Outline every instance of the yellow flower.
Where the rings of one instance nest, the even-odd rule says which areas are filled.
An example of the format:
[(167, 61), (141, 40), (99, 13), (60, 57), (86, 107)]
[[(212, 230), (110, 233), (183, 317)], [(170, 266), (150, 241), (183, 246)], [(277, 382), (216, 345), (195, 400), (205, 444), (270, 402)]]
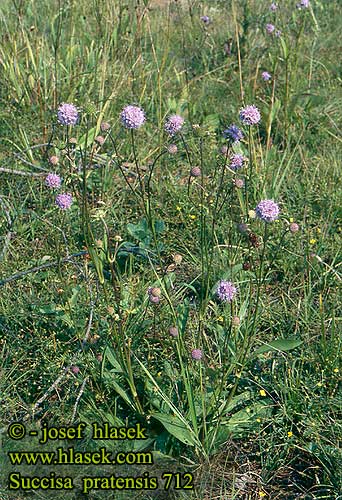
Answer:
[(262, 421), (260, 420), (262, 419), (258, 418), (255, 420), (259, 423)]
[(259, 391), (261, 396), (265, 397), (266, 395), (266, 391), (262, 389)]
[(181, 208), (178, 204), (176, 207), (177, 211), (181, 211)]
[(338, 373), (339, 372), (339, 368), (334, 368), (334, 371), (333, 369), (334, 373)]
[(249, 218), (255, 219), (256, 215), (256, 214), (255, 210), (249, 210), (248, 213)]
[(294, 221), (294, 220), (291, 216), (289, 219), (290, 224), (291, 223), (295, 222)]
[(287, 435), (288, 435), (289, 438), (293, 436), (293, 432), (292, 431), (288, 431)]
[(321, 229), (320, 228), (316, 228), (317, 233), (320, 234), (321, 233)]
[(259, 497), (262, 498), (266, 496), (266, 493), (262, 491), (259, 491)]
[(225, 319), (221, 316), (220, 315), (217, 319), (218, 322), (223, 322), (224, 320)]
[(196, 219), (196, 215), (189, 214), (189, 218), (193, 220), (195, 220)]
[(312, 237), (309, 241), (310, 244), (313, 245), (315, 244), (317, 240), (313, 238)]

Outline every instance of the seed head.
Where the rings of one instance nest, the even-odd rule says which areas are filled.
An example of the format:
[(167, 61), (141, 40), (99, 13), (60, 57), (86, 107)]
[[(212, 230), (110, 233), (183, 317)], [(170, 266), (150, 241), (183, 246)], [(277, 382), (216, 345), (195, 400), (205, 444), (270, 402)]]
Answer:
[(174, 254), (173, 257), (174, 263), (177, 265), (181, 264), (181, 263), (183, 259), (182, 255), (178, 254)]
[(249, 261), (245, 261), (242, 266), (244, 268), (242, 269), (246, 271), (249, 270), (251, 267), (251, 265)]

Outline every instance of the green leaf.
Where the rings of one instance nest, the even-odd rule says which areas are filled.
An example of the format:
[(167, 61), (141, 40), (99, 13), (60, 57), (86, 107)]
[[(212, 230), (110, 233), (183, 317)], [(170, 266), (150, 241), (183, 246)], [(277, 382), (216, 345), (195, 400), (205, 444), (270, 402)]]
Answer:
[(118, 361), (114, 355), (111, 349), (107, 348), (106, 348), (104, 353), (104, 357), (108, 360), (113, 367), (116, 372), (119, 373), (123, 373), (123, 371)]
[(298, 339), (277, 339), (260, 347), (254, 351), (254, 354), (258, 355), (266, 352), (273, 351), (283, 351), (285, 352), (293, 349), (299, 346), (304, 342)]
[(81, 136), (82, 137), (78, 140), (77, 147), (77, 148), (83, 150), (87, 144), (87, 148), (88, 147), (93, 143), (96, 136), (97, 127), (96, 126), (88, 130), (88, 132)]
[(139, 223), (135, 224), (131, 223), (127, 224), (127, 230), (131, 236), (140, 242), (144, 243), (145, 245), (149, 245), (150, 240), (151, 236), (146, 219), (142, 219)]
[(190, 446), (195, 446), (196, 442), (193, 438), (193, 436), (189, 430), (185, 426), (181, 420), (177, 416), (173, 416), (160, 413), (152, 413), (152, 416), (161, 423), (170, 434), (177, 438), (181, 442)]
[(164, 221), (160, 220), (156, 220), (154, 223), (155, 232), (158, 234), (162, 233), (165, 229), (165, 225)]
[(183, 303), (184, 304), (179, 304), (177, 308), (177, 313), (180, 330), (181, 333), (184, 333), (186, 328), (186, 324), (187, 324), (190, 307), (189, 300), (185, 299)]

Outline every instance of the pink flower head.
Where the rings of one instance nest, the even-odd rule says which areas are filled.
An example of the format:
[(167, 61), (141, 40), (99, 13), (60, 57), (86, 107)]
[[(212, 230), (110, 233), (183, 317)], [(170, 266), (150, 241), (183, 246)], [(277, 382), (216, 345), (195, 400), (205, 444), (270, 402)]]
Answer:
[(60, 176), (54, 173), (50, 173), (46, 176), (45, 181), (45, 185), (51, 189), (56, 189), (60, 188), (61, 184), (61, 180)]
[(180, 131), (184, 123), (184, 119), (179, 115), (174, 114), (168, 117), (164, 127), (165, 131), (171, 136), (175, 135), (176, 133)]
[(234, 298), (237, 292), (237, 288), (233, 285), (233, 283), (229, 281), (221, 280), (218, 285), (217, 290), (217, 294), (220, 300), (224, 302), (231, 302)]
[(249, 105), (244, 108), (241, 109), (240, 112), (239, 116), (241, 121), (246, 125), (254, 125), (259, 123), (261, 118), (260, 112), (259, 112), (258, 108), (254, 105)]
[(231, 156), (229, 166), (232, 170), (237, 170), (243, 167), (244, 166), (245, 158), (242, 154), (240, 154), (236, 153)]
[(271, 222), (277, 219), (279, 215), (280, 211), (278, 204), (272, 200), (266, 199), (268, 200), (262, 200), (257, 206), (255, 210), (256, 214), (258, 218), (265, 222)]
[(137, 129), (141, 127), (145, 121), (145, 113), (140, 107), (132, 105), (127, 105), (122, 111), (120, 117), (121, 117), (121, 121), (124, 127), (128, 129)]
[(262, 72), (261, 76), (264, 81), (268, 81), (272, 78), (270, 74), (266, 71)]
[(69, 125), (76, 125), (79, 119), (79, 113), (75, 105), (66, 103), (62, 103), (59, 107), (58, 110), (57, 117), (60, 124), (68, 126)]
[(57, 195), (55, 201), (56, 205), (62, 210), (66, 210), (70, 208), (73, 202), (72, 195), (68, 193), (64, 193)]
[(201, 360), (203, 354), (201, 349), (194, 349), (191, 351), (191, 355), (192, 359), (196, 360), (197, 361)]

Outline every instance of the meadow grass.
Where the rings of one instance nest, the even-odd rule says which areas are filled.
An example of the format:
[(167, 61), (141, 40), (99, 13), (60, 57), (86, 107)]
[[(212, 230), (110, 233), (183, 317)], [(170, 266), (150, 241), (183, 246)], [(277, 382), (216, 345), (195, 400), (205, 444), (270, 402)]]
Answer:
[[(25, 498), (128, 498), (259, 499), (337, 499), (341, 493), (341, 400), (340, 396), (341, 300), (341, 92), (340, 29), (342, 20), (338, 1), (311, 0), (309, 8), (296, 9), (296, 2), (285, 0), (274, 13), (269, 9), (271, 2), (254, 0), (166, 1), (3, 0), (1, 4), (0, 87), (0, 371), (2, 462), (1, 500), (21, 500)], [(87, 496), (80, 491), (82, 475), (111, 475), (108, 467), (74, 467), (75, 491), (9, 491), (6, 477), (13, 469), (5, 455), (11, 449), (37, 449), (38, 445), (28, 439), (15, 443), (7, 437), (8, 424), (19, 420), (37, 429), (41, 424), (68, 425), (82, 421), (124, 426), (140, 423), (148, 429), (148, 441), (109, 445), (114, 449), (154, 450), (154, 467), (128, 466), (114, 472), (136, 476), (147, 470), (160, 479), (165, 470), (194, 473), (195, 490), (117, 491), (92, 490)], [(73, 193), (71, 209), (61, 211), (55, 204), (56, 192), (45, 186), (47, 173), (56, 171), (62, 178), (61, 192)], [(126, 130), (119, 115), (128, 103), (142, 107), (147, 120), (138, 130)], [(57, 122), (57, 110), (61, 103), (74, 103), (81, 113), (78, 125), (66, 127)], [(259, 201), (273, 198), (281, 213), (273, 222), (262, 222), (254, 212)], [(261, 112), (261, 123), (249, 127), (240, 123), (239, 110), (253, 103)], [(175, 113), (185, 119), (181, 132), (169, 138), (164, 129), (165, 119)], [(221, 301), (216, 291), (220, 280), (232, 282), (238, 291), (232, 301)], [(243, 129), (244, 140), (231, 145), (222, 133), (233, 122)], [(228, 168), (232, 152), (245, 156), (245, 167), (235, 171)], [(87, 436), (78, 448), (94, 450), (100, 446)], [(267, 34), (266, 24), (273, 24), (282, 35)], [(48, 474), (51, 469), (37, 465), (35, 475)], [(57, 473), (67, 475), (71, 468), (60, 466)], [(268, 82), (261, 77), (264, 70), (272, 75)], [(22, 474), (32, 474), (32, 468), (22, 466)], [(59, 158), (58, 166), (51, 165), (51, 155)], [(168, 148), (174, 142), (178, 150), (173, 155)], [(169, 335), (170, 327), (177, 328), (178, 336)]]

